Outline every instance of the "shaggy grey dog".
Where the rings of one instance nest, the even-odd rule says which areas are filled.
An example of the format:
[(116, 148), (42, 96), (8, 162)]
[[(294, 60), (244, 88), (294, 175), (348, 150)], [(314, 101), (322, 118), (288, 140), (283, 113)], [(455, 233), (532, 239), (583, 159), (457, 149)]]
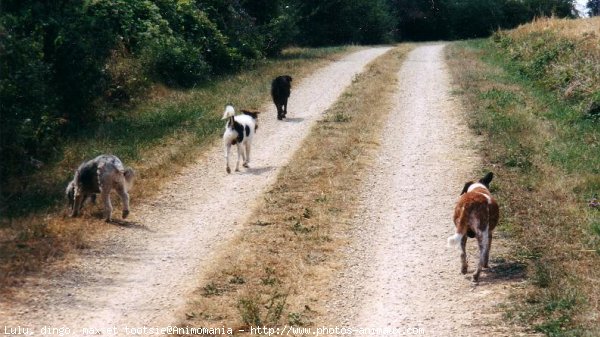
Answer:
[(74, 217), (78, 215), (87, 199), (95, 203), (96, 195), (99, 192), (104, 203), (104, 217), (107, 221), (111, 221), (113, 208), (110, 200), (110, 193), (113, 188), (117, 191), (123, 203), (122, 217), (125, 218), (129, 215), (129, 199), (128, 190), (131, 188), (135, 174), (131, 168), (126, 168), (118, 157), (111, 155), (102, 155), (81, 164), (75, 172), (74, 178), (68, 185), (66, 191), (68, 201), (71, 208), (71, 216)]

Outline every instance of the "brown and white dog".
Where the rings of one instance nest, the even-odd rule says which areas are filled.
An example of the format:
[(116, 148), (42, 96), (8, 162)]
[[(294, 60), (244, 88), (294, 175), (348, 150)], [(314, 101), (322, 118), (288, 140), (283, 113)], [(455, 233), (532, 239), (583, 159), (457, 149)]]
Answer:
[(496, 201), (492, 196), (489, 190), (490, 184), (493, 178), (493, 173), (490, 172), (477, 182), (470, 181), (465, 184), (455, 208), (453, 218), (456, 229), (456, 233), (448, 238), (448, 246), (457, 246), (460, 242), (462, 264), (461, 271), (463, 274), (467, 274), (466, 247), (467, 237), (476, 237), (479, 245), (479, 262), (477, 268), (472, 277), (474, 282), (477, 282), (482, 268), (488, 268), (489, 254), (492, 241), (492, 232), (499, 220), (499, 207)]

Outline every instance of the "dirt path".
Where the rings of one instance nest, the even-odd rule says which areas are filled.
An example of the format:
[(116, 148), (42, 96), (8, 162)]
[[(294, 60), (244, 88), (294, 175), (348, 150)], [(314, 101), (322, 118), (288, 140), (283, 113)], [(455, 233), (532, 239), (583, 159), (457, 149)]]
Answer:
[(125, 227), (112, 227), (70, 264), (67, 273), (58, 274), (51, 268), (43, 275), (29, 279), (17, 294), (15, 303), (0, 302), (0, 317), (4, 326), (28, 328), (38, 336), (42, 333), (41, 328), (69, 328), (72, 335), (82, 335), (81, 329), (85, 327), (100, 329), (103, 334), (110, 335), (113, 331), (105, 329), (117, 327), (119, 335), (125, 335), (125, 327), (164, 327), (180, 319), (178, 310), (184, 306), (187, 295), (199, 285), (201, 272), (213, 254), (232, 237), (252, 209), (253, 203), (275, 179), (279, 170), (290, 158), (312, 126), (364, 66), (390, 48), (372, 48), (352, 54), (318, 72), (294, 87), (289, 105), (290, 111), (286, 123), (276, 122), (273, 104), (267, 104), (267, 113), (259, 118), (259, 128), (252, 151), (251, 169), (226, 176), (222, 148), (219, 142), (179, 176), (153, 200), (141, 205), (132, 202), (133, 225)]
[[(484, 273), (479, 286), (473, 287), (470, 281), (460, 274), (459, 250), (446, 248), (446, 238), (453, 233), (452, 214), (453, 206), (465, 181), (472, 178), (479, 161), (474, 148), (474, 140), (463, 118), (460, 103), (451, 94), (449, 74), (444, 61), (443, 45), (420, 46), (410, 53), (399, 73), (398, 93), (394, 100), (395, 106), (381, 135), (381, 146), (360, 196), (361, 204), (355, 220), (355, 231), (351, 234), (354, 244), (347, 249), (349, 258), (343, 271), (332, 286), (334, 300), (329, 303), (331, 311), (327, 325), (334, 326), (382, 328), (397, 328), (407, 332), (418, 332), (406, 328), (420, 328), (425, 336), (520, 336), (515, 327), (504, 326), (497, 305), (506, 300), (509, 281), (495, 278), (493, 274)], [(495, 241), (491, 253), (491, 265), (494, 266), (494, 256), (501, 253), (502, 239)], [(476, 244), (470, 240), (469, 273), (473, 271)]]

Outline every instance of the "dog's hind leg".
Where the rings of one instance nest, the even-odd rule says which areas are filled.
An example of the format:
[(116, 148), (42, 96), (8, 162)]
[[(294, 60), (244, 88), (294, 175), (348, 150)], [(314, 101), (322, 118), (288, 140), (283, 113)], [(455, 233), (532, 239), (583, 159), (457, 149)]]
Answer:
[(491, 249), (492, 241), (492, 231), (489, 231), (488, 238), (488, 242), (484, 258), (484, 263), (483, 267), (485, 268), (489, 268), (489, 254)]
[(124, 182), (117, 187), (117, 192), (119, 195), (122, 201), (123, 205), (122, 218), (125, 219), (129, 214), (130, 213), (129, 208), (129, 196), (124, 186)]
[(250, 157), (250, 151), (251, 145), (249, 141), (248, 141), (244, 144), (245, 150), (245, 155), (244, 162), (243, 166), (247, 168), (249, 167)]
[(103, 187), (102, 189), (101, 187), (101, 197), (103, 201), (104, 205), (104, 217), (107, 222), (110, 222), (112, 219), (112, 212), (113, 210), (110, 198), (110, 188)]
[(231, 172), (229, 164), (229, 157), (231, 146), (231, 145), (229, 142), (226, 146), (225, 156), (226, 158), (226, 172), (229, 173)]
[[(239, 171), (239, 167), (240, 157), (244, 157), (245, 158), (242, 147), (240, 143), (238, 143), (236, 144), (237, 148), (237, 154), (238, 154), (235, 171), (237, 172)], [(245, 159), (244, 160), (245, 162)]]
[(473, 281), (478, 282), (481, 271), (485, 264), (485, 259), (489, 252), (489, 232), (486, 228), (486, 230), (482, 232), (478, 231), (476, 236), (478, 241), (479, 247), (479, 259), (476, 271), (473, 275)]
[(461, 247), (461, 273), (466, 275), (468, 266), (466, 256), (466, 250), (467, 236), (463, 236), (460, 243)]

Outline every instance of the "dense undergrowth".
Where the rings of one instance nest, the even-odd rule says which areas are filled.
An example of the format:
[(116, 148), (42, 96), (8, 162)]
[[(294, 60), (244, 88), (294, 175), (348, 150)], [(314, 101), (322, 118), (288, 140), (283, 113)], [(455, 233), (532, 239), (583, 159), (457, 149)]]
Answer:
[(500, 229), (513, 238), (513, 259), (527, 265), (527, 279), (530, 285), (525, 295), (516, 299), (517, 305), (507, 311), (507, 316), (549, 336), (597, 336), (600, 331), (600, 289), (596, 286), (600, 276), (600, 209), (595, 201), (600, 191), (600, 121), (597, 110), (600, 94), (600, 19), (575, 20), (541, 20), (514, 30), (498, 32), (492, 39), (457, 44), (448, 51), (456, 79), (471, 111), (471, 127), (487, 140), (481, 144), (487, 164), (497, 172), (497, 193), (502, 205), (502, 221)]

